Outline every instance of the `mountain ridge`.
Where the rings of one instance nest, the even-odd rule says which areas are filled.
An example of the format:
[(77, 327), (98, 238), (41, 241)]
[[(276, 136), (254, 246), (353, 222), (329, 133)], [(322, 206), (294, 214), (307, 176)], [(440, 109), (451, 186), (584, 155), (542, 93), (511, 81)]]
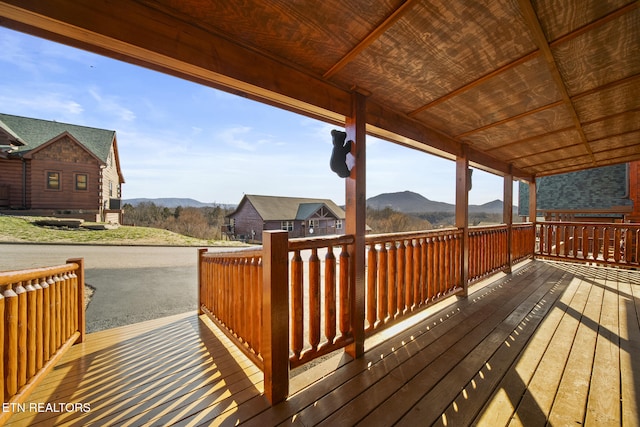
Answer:
[[(434, 201), (427, 198), (418, 193), (407, 191), (388, 193), (383, 193), (367, 199), (367, 206), (376, 209), (385, 209), (387, 207), (400, 212), (410, 214), (430, 212), (440, 212), (455, 213), (455, 205), (450, 203)], [(503, 213), (503, 201), (497, 199), (481, 205), (469, 205), (469, 213)]]
[(222, 207), (235, 207), (235, 205), (220, 203), (213, 203), (203, 202), (190, 198), (131, 198), (131, 199), (122, 199), (123, 206), (125, 204), (130, 204), (134, 207), (142, 203), (154, 203), (155, 205), (170, 208), (175, 208), (179, 206), (184, 207), (196, 207), (196, 208), (221, 206)]
[[(444, 202), (433, 201), (417, 193), (408, 190), (399, 192), (387, 193), (382, 193), (367, 199), (367, 206), (378, 210), (387, 208), (388, 207), (396, 211), (409, 214), (438, 212), (455, 213), (455, 205)], [(122, 200), (122, 204), (129, 204), (136, 206), (144, 202), (154, 203), (155, 205), (169, 208), (184, 207), (211, 207), (220, 206), (226, 208), (234, 208), (238, 205), (230, 204), (201, 202), (191, 198), (132, 198)], [(481, 205), (469, 205), (469, 213), (503, 213), (503, 202), (497, 199)]]

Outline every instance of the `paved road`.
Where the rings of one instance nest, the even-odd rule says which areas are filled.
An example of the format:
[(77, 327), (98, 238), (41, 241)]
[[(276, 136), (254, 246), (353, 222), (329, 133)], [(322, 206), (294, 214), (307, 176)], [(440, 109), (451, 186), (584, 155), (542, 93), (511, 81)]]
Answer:
[(85, 263), (86, 283), (96, 289), (87, 310), (87, 331), (92, 332), (193, 310), (197, 309), (197, 248), (166, 247), (115, 246), (44, 245), (0, 244), (0, 271), (64, 264), (68, 258), (84, 257)]

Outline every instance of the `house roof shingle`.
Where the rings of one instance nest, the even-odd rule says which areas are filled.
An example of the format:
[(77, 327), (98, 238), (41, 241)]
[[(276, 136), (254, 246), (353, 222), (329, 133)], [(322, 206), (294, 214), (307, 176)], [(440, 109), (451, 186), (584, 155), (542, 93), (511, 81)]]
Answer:
[(106, 163), (113, 143), (115, 138), (115, 131), (88, 127), (57, 122), (11, 115), (0, 113), (0, 125), (6, 132), (16, 136), (26, 144), (18, 147), (13, 153), (23, 156), (27, 153), (37, 148), (63, 133), (67, 132), (77, 139), (81, 144), (101, 161)]
[(264, 221), (273, 220), (304, 220), (319, 209), (324, 205), (339, 219), (345, 219), (345, 211), (329, 199), (322, 199), (253, 195), (245, 195), (243, 201), (247, 200), (254, 206)]

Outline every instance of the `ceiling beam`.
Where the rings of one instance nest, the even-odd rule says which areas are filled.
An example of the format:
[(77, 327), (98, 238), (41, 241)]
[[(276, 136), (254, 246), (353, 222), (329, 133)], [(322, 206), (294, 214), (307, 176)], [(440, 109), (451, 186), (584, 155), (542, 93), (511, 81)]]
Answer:
[(376, 27), (363, 39), (327, 71), (323, 75), (324, 79), (329, 79), (343, 68), (376, 40), (408, 12), (420, 0), (407, 0), (384, 20), (381, 24)]
[(550, 73), (558, 88), (579, 134), (581, 139), (595, 166), (596, 162), (589, 144), (574, 106), (557, 65), (549, 44), (530, 0), (518, 0), (523, 17), (526, 24), (531, 32), (535, 42), (541, 51), (547, 63)]

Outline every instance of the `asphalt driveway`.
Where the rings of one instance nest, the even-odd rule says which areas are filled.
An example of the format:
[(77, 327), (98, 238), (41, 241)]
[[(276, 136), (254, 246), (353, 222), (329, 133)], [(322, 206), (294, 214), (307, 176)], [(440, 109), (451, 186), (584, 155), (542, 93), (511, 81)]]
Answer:
[(85, 282), (95, 290), (86, 312), (87, 333), (181, 313), (197, 309), (197, 248), (132, 246), (43, 245), (27, 244), (0, 244), (0, 270), (10, 270), (64, 264), (67, 259), (81, 257), (85, 260)]

